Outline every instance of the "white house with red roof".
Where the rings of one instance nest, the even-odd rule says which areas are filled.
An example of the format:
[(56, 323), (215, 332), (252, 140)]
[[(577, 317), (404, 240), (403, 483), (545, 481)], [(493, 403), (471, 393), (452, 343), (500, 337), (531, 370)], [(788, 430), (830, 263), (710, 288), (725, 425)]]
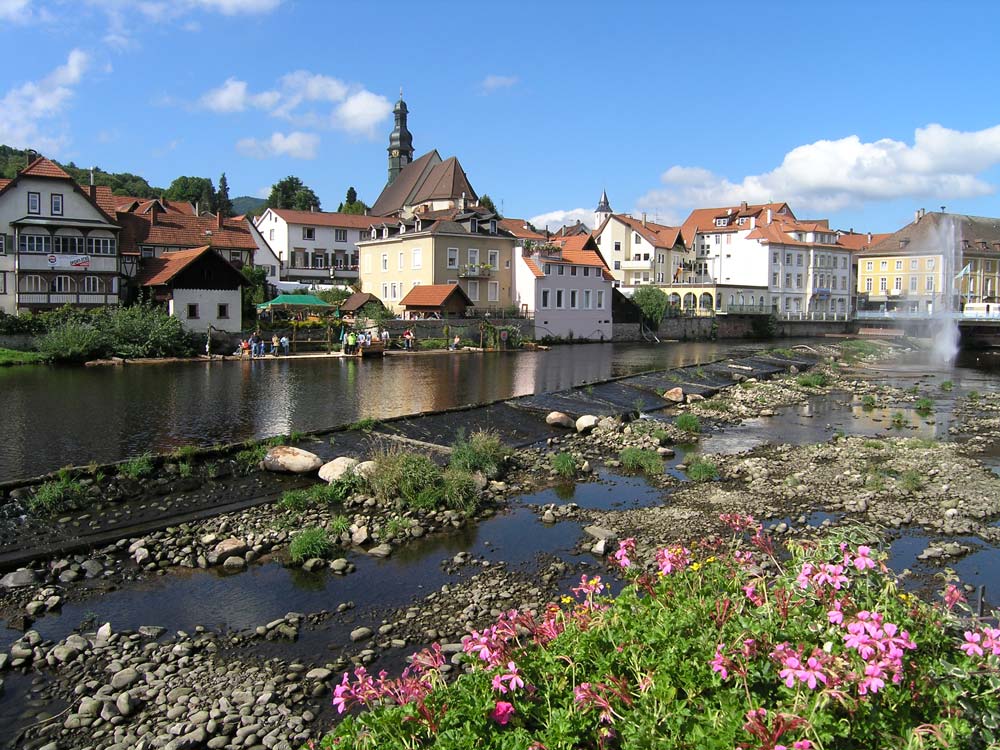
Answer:
[(670, 300), (686, 309), (713, 310), (717, 312), (765, 312), (791, 316), (847, 316), (851, 313), (852, 283), (851, 248), (838, 243), (837, 232), (830, 228), (827, 220), (798, 220), (786, 202), (751, 205), (745, 202), (737, 206), (695, 209), (680, 227), (684, 241), (694, 251), (692, 261), (684, 266)]
[(593, 236), (585, 235), (546, 238), (517, 220), (504, 219), (505, 227), (517, 237), (515, 248), (514, 299), (519, 308), (534, 319), (534, 338), (541, 339), (547, 337), (601, 340), (610, 340), (612, 336), (612, 292), (615, 279), (604, 262)]
[(268, 208), (254, 223), (280, 262), (279, 274), (282, 280), (307, 284), (353, 284), (358, 278), (358, 241), (369, 238), (371, 226), (382, 219), (361, 215), (327, 212)]
[(601, 221), (593, 235), (602, 255), (615, 279), (616, 286), (633, 287), (644, 285), (664, 285), (672, 283), (681, 267), (689, 256), (681, 235), (680, 228), (663, 225), (648, 220), (644, 212), (639, 219), (626, 214), (611, 213), (605, 192), (594, 216)]
[(115, 217), (115, 203), (110, 190), (103, 186), (81, 186), (55, 163), (43, 157), (37, 157), (11, 180), (0, 180), (0, 310), (12, 314), (25, 310), (47, 310), (69, 304), (90, 307), (119, 304), (119, 226)]

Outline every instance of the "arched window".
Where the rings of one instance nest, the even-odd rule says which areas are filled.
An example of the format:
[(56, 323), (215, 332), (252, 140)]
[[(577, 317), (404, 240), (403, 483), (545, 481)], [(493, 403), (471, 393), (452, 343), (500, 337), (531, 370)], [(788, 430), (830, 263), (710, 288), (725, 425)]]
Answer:
[(97, 294), (102, 292), (102, 283), (99, 277), (91, 275), (83, 277), (83, 292), (86, 293)]
[(74, 291), (75, 286), (71, 278), (67, 275), (57, 275), (52, 281), (51, 291), (58, 293), (70, 293)]
[(39, 293), (48, 291), (47, 286), (43, 278), (38, 275), (27, 275), (21, 278), (20, 292)]

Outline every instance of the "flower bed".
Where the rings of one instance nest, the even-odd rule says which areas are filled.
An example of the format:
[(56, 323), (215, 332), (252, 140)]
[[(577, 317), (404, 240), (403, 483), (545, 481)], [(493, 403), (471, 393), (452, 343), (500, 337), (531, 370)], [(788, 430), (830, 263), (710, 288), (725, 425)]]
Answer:
[(791, 544), (779, 554), (753, 518), (727, 515), (721, 519), (733, 530), (732, 542), (707, 541), (694, 551), (681, 546), (658, 551), (648, 566), (635, 559), (635, 542), (626, 539), (612, 559), (629, 583), (616, 598), (605, 597), (601, 576), (583, 577), (570, 596), (538, 613), (507, 611), (493, 626), (465, 637), (463, 645), (470, 671), (448, 685), (443, 676), (444, 655), (437, 645), (416, 654), (401, 678), (370, 674), (362, 667), (344, 675), (334, 694), (334, 707), (348, 716), (320, 743), (323, 748), (435, 747), (440, 748), (711, 748), (767, 750), (825, 748), (996, 747), (1000, 717), (1000, 629), (968, 618), (960, 590), (949, 584), (941, 604), (929, 604), (898, 590), (896, 578), (858, 531), (815, 544)]

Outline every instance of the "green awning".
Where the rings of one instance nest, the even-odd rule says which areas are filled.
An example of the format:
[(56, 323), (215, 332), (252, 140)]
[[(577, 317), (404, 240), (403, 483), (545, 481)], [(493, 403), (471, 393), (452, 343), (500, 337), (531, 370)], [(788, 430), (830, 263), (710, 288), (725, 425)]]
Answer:
[(263, 310), (275, 308), (280, 309), (300, 309), (313, 308), (325, 310), (336, 307), (314, 295), (304, 294), (283, 294), (267, 302), (256, 305), (258, 309)]

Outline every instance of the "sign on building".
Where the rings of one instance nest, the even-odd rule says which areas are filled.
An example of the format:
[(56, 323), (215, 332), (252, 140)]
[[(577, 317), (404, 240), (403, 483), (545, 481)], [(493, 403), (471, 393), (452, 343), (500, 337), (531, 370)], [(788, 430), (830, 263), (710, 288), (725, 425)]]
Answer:
[(65, 255), (51, 254), (47, 256), (47, 263), (50, 268), (65, 268), (81, 270), (89, 269), (91, 264), (91, 260), (89, 256), (83, 255)]

